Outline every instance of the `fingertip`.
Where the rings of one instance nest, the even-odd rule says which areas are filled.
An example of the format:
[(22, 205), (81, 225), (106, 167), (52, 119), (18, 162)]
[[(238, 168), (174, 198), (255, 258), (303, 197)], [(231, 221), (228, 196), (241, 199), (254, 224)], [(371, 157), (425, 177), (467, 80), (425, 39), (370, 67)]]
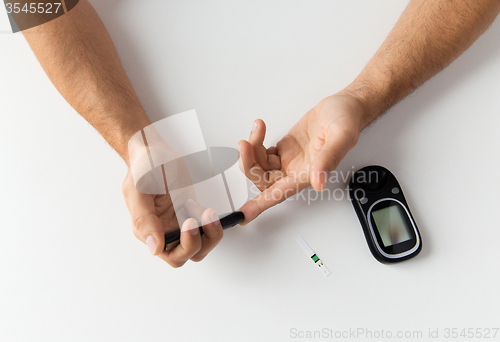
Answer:
[(168, 262), (171, 266), (175, 268), (180, 267), (185, 264), (185, 262), (199, 251), (201, 247), (201, 238), (199, 230), (197, 221), (192, 218), (185, 220), (181, 227), (181, 231), (180, 242), (177, 246), (170, 251), (167, 251), (159, 255), (162, 259)]
[(220, 225), (220, 221), (216, 211), (215, 210), (211, 210), (209, 218), (211, 223), (215, 225)]
[(146, 237), (145, 242), (151, 254), (154, 255), (156, 254), (157, 247), (157, 243), (156, 238), (152, 235), (150, 235)]
[(202, 215), (201, 220), (202, 225), (205, 226), (215, 222), (219, 220), (217, 214), (213, 208), (209, 208), (205, 209)]
[(252, 199), (244, 204), (239, 210), (239, 211), (243, 212), (244, 216), (244, 220), (240, 223), (238, 223), (242, 226), (246, 225), (255, 219), (261, 212), (258, 207), (254, 200)]
[(179, 246), (176, 247), (179, 248), (179, 247), (185, 251), (190, 249), (191, 244), (192, 246), (193, 240), (193, 235), (190, 231), (195, 228), (194, 227), (196, 220), (192, 218), (188, 218), (190, 219), (185, 220), (181, 227), (181, 232), (179, 242)]
[(147, 246), (149, 250), (152, 255), (158, 255), (163, 252), (164, 246), (164, 237), (163, 235), (156, 232), (152, 232), (152, 234), (147, 236), (144, 242)]
[(253, 122), (256, 124), (257, 128), (263, 129), (261, 128), (264, 128), (265, 130), (266, 126), (265, 123), (262, 119), (257, 119)]
[(135, 236), (141, 241), (146, 244), (151, 254), (156, 255), (161, 252), (163, 247), (164, 241), (164, 233), (163, 226), (158, 217), (154, 214), (148, 214), (139, 217), (133, 221), (133, 231)]
[(223, 230), (220, 222), (219, 217), (214, 209), (210, 208), (204, 211), (202, 218), (202, 222), (204, 231), (204, 236), (207, 236), (207, 239), (219, 242), (222, 238), (223, 234)]
[(202, 214), (205, 209), (206, 208), (202, 207), (199, 203), (197, 203), (195, 199), (191, 198), (184, 200), (184, 209), (191, 219), (192, 218), (198, 220), (200, 219)]
[(195, 219), (191, 218), (185, 221), (181, 227), (180, 246), (183, 251), (183, 255), (188, 255), (189, 257), (193, 255), (200, 249), (201, 245), (201, 237), (199, 229), (198, 223)]
[(181, 235), (184, 233), (188, 233), (191, 235), (195, 235), (200, 232), (199, 231), (198, 226), (198, 222), (193, 218), (188, 218), (183, 224), (181, 230)]
[(266, 127), (264, 121), (260, 119), (258, 119), (253, 122), (249, 140), (249, 142), (252, 146), (256, 147), (262, 145), (264, 141), (264, 139), (266, 132)]

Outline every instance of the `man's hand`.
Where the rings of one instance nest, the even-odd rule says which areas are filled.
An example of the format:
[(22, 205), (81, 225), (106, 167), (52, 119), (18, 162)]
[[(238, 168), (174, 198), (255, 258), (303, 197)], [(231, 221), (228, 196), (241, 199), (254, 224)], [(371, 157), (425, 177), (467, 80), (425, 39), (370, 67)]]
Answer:
[(237, 144), (240, 151), (240, 167), (245, 174), (262, 192), (255, 198), (246, 203), (241, 209), (245, 216), (245, 223), (250, 222), (265, 210), (281, 202), (311, 185), (318, 191), (324, 190), (330, 172), (334, 170), (350, 149), (357, 143), (360, 131), (368, 124), (361, 101), (349, 91), (345, 91), (326, 98), (304, 115), (300, 121), (273, 147), (266, 149), (263, 145), (266, 129), (264, 122), (260, 120), (255, 121), (248, 141), (242, 140)]
[(317, 190), (323, 190), (329, 172), (335, 169), (342, 158), (356, 144), (360, 130), (428, 79), (449, 64), (471, 45), (493, 21), (500, 11), (500, 0), (455, 1), (439, 0), (434, 1), (412, 0), (382, 45), (357, 78), (342, 92), (325, 99), (303, 117), (277, 145), (266, 150), (263, 145), (265, 127), (263, 121), (257, 121), (249, 140), (238, 142), (241, 155), (240, 166), (245, 173), (263, 192), (240, 208), (245, 213), (245, 223), (250, 222), (265, 210), (283, 201), (288, 197), (304, 189), (310, 184)]
[[(128, 158), (129, 170), (123, 184), (122, 191), (131, 216), (134, 235), (148, 246), (151, 253), (158, 256), (174, 267), (182, 266), (187, 260), (200, 261), (221, 241), (223, 234), (222, 227), (217, 214), (211, 207), (207, 209), (196, 203), (196, 199), (192, 181), (188, 167), (183, 159), (167, 143), (152, 124), (132, 135), (128, 143)], [(169, 249), (165, 251), (165, 235), (181, 229), (180, 244), (169, 244)], [(198, 221), (202, 222), (204, 235), (201, 236), (198, 226)]]
[[(197, 221), (192, 218), (185, 220), (181, 228), (180, 244), (168, 252), (164, 250), (164, 235), (180, 228), (179, 227), (173, 204), (169, 193), (160, 195), (145, 194), (138, 191), (134, 183), (130, 169), (122, 186), (122, 190), (132, 221), (134, 235), (148, 246), (151, 253), (158, 256), (173, 267), (181, 267), (187, 260), (202, 261), (206, 256), (222, 239), (223, 231), (216, 212), (212, 209), (205, 209), (201, 215), (201, 221), (203, 225), (204, 236), (200, 236)], [(191, 212), (193, 217), (197, 217), (201, 207), (191, 200), (186, 200), (186, 212)]]
[[(361, 129), (461, 54), (493, 21), (500, 10), (500, 2), (496, 0), (457, 1), (439, 0), (432, 1), (412, 0), (382, 46), (353, 83), (343, 92), (325, 99), (303, 117), (277, 145), (267, 150), (262, 145), (265, 133), (264, 123), (258, 120), (248, 142), (239, 142), (242, 168), (263, 192), (242, 207), (246, 222), (251, 221), (263, 211), (312, 184), (316, 190), (322, 190), (326, 183), (326, 177), (355, 144)], [(80, 0), (75, 8), (62, 17), (22, 32), (49, 78), (69, 104), (91, 123), (129, 165), (127, 142), (134, 133), (151, 124), (121, 64), (109, 34), (88, 0)], [(174, 266), (181, 266), (187, 259), (201, 260), (222, 236), (222, 230), (217, 227), (204, 229), (208, 234), (202, 237), (186, 235), (190, 224), (194, 224), (193, 220), (188, 220), (182, 225), (181, 244), (169, 252), (163, 252), (164, 233), (172, 229), (176, 220), (173, 215), (169, 195), (145, 195), (137, 191), (129, 174), (123, 186), (125, 198), (133, 220), (135, 233), (152, 251)], [(208, 208), (201, 222), (208, 222)]]
[[(23, 31), (23, 33), (48, 76), (63, 96), (87, 121), (93, 125), (126, 162), (130, 167), (128, 144), (131, 137), (137, 132), (151, 124), (124, 71), (109, 34), (88, 0), (80, 0), (77, 6), (65, 15), (39, 26)], [(136, 190), (130, 171), (123, 185), (123, 194), (132, 218), (134, 234), (143, 242), (147, 244), (152, 254), (157, 255), (174, 267), (182, 266), (187, 260), (200, 261), (212, 250), (222, 237), (222, 230), (218, 217), (214, 224), (210, 224), (211, 208), (201, 211), (199, 206), (186, 209), (186, 217), (201, 217), (205, 234), (201, 237), (198, 229), (189, 229), (192, 225), (197, 227), (196, 220), (188, 219), (183, 223), (180, 244), (170, 251), (164, 251), (164, 234), (180, 228), (169, 195), (147, 195)], [(197, 211), (196, 215), (190, 215), (192, 210)]]

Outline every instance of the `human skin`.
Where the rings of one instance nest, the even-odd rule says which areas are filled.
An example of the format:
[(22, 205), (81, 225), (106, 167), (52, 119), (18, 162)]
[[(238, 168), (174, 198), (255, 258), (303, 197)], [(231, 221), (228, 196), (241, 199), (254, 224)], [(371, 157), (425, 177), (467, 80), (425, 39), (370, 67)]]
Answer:
[[(132, 86), (123, 68), (113, 43), (106, 29), (95, 10), (87, 0), (80, 0), (77, 6), (67, 14), (44, 24), (22, 32), (47, 75), (56, 88), (72, 107), (93, 126), (118, 153), (129, 166), (128, 142), (133, 135), (151, 123)], [(164, 235), (179, 228), (169, 193), (162, 195), (151, 195), (140, 193), (136, 188), (129, 169), (122, 188), (126, 204), (131, 216), (134, 235), (148, 246), (151, 253), (161, 258), (173, 267), (182, 266), (187, 260), (200, 261), (213, 249), (222, 238), (223, 231), (215, 211), (209, 208), (201, 214), (204, 236), (200, 235), (197, 222), (193, 219), (186, 220), (181, 227), (180, 244), (170, 251), (164, 251)], [(194, 206), (193, 211), (200, 210)]]
[(267, 149), (263, 145), (266, 128), (262, 120), (255, 120), (248, 141), (243, 140), (238, 143), (240, 154), (240, 167), (262, 192), (239, 209), (246, 215), (243, 225), (253, 220), (264, 211), (311, 185), (317, 191), (324, 190), (330, 172), (334, 170), (350, 149), (355, 146), (362, 130), (396, 103), (452, 62), (476, 40), (494, 20), (500, 11), (500, 0), (433, 0), (411, 0), (408, 5), (382, 45), (356, 79), (343, 90), (322, 100), (301, 118), (276, 145)]
[[(412, 0), (382, 46), (354, 82), (337, 94), (327, 97), (305, 115), (275, 147), (264, 149), (265, 124), (257, 119), (249, 140), (239, 142), (238, 146), (241, 152), (240, 165), (247, 175), (263, 192), (241, 208), (245, 215), (245, 223), (252, 221), (262, 212), (310, 185), (320, 191), (325, 188), (327, 174), (336, 168), (341, 159), (357, 142), (360, 131), (394, 104), (451, 62), (473, 43), (492, 22), (500, 10), (500, 2), (496, 0), (455, 1), (439, 0), (432, 1)], [(131, 136), (151, 123), (123, 69), (112, 41), (106, 29), (88, 0), (80, 0), (79, 4), (64, 16), (22, 32), (49, 78), (68, 103), (93, 126), (128, 164), (128, 142)], [(169, 194), (163, 195), (146, 195), (137, 191), (129, 171), (121, 189), (133, 222), (133, 231), (137, 238), (148, 245), (151, 252), (175, 267), (181, 266), (188, 260), (198, 261), (204, 258), (222, 238), (222, 230), (219, 221), (209, 225), (210, 216), (216, 214), (208, 208), (202, 215), (205, 235), (201, 237), (192, 219), (184, 222), (179, 246), (170, 251), (163, 251), (165, 233), (178, 228)], [(293, 173), (306, 172), (306, 179), (293, 180)], [(276, 192), (282, 195), (274, 199), (267, 196)]]

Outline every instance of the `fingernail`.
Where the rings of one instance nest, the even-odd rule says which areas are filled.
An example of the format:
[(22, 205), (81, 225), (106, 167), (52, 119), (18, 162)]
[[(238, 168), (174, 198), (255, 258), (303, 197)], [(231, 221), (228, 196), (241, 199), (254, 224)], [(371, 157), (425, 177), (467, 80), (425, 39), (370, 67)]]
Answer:
[(210, 219), (212, 223), (214, 223), (218, 221), (219, 219), (219, 218), (215, 210), (213, 210), (210, 215)]
[(188, 228), (192, 236), (199, 234), (198, 222), (194, 221), (190, 224), (189, 228)]
[(150, 251), (150, 253), (154, 255), (156, 250), (156, 244), (157, 246), (156, 239), (152, 236), (151, 235), (146, 238), (146, 243)]
[(257, 124), (255, 121), (252, 126), (252, 131), (251, 129), (252, 132), (256, 130), (257, 128)]
[(196, 207), (197, 205), (197, 204), (194, 200), (190, 199), (188, 199), (187, 202), (188, 205), (192, 207)]

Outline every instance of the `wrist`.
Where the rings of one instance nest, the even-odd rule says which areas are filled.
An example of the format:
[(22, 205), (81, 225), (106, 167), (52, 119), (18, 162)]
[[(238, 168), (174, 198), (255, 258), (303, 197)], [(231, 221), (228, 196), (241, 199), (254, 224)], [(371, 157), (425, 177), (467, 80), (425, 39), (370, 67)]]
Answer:
[(119, 137), (119, 142), (115, 149), (118, 153), (124, 160), (129, 167), (130, 163), (129, 156), (130, 158), (129, 145), (130, 139), (138, 132), (139, 132), (146, 127), (152, 124), (152, 123), (145, 113), (144, 111), (140, 112), (127, 114), (123, 116), (126, 118), (120, 128)]
[(398, 85), (392, 78), (388, 72), (384, 72), (372, 62), (368, 64), (365, 68), (355, 80), (344, 89), (358, 99), (362, 105), (364, 113), (363, 129), (389, 109), (403, 97), (407, 94), (404, 90), (407, 88), (402, 85)]
[[(135, 134), (145, 127), (151, 124), (150, 120), (142, 107), (132, 106), (128, 108), (121, 107), (116, 107), (111, 110), (104, 110), (105, 114), (101, 113), (96, 115), (87, 115), (89, 121), (98, 131), (103, 137), (129, 166), (129, 141), (132, 137)], [(105, 120), (99, 118), (105, 116), (109, 119)]]
[(363, 112), (363, 116), (361, 125), (361, 129), (363, 129), (374, 121), (387, 110), (390, 106), (384, 95), (384, 89), (378, 85), (362, 80), (356, 80), (343, 90), (347, 92), (358, 100), (362, 107)]

